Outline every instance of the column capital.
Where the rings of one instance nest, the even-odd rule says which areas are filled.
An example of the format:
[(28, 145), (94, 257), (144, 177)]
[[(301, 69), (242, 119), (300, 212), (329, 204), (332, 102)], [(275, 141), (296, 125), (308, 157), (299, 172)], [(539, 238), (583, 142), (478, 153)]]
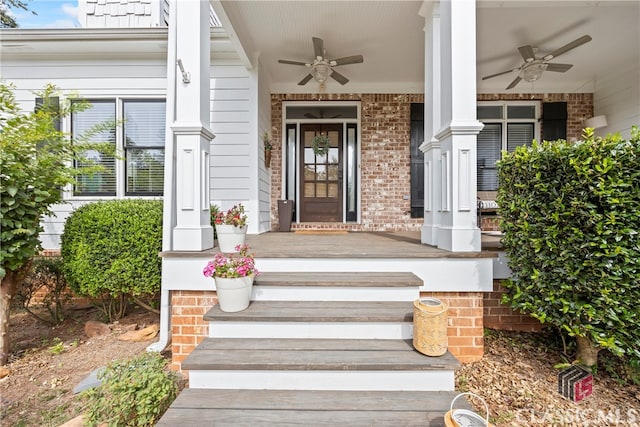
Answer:
[(200, 122), (199, 121), (193, 122), (184, 122), (175, 122), (170, 126), (173, 131), (176, 135), (198, 135), (209, 140), (209, 141), (213, 140), (215, 136), (212, 130)]
[(438, 132), (435, 137), (440, 140), (447, 138), (454, 135), (477, 135), (484, 128), (484, 124), (476, 120), (472, 120), (470, 121), (454, 121), (450, 122), (448, 126)]

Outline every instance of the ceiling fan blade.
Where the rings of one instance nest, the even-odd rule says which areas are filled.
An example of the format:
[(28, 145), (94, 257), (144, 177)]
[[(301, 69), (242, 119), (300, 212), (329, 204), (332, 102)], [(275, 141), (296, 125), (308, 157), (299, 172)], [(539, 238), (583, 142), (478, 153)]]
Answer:
[(522, 78), (518, 76), (512, 82), (506, 89), (507, 90), (514, 88), (522, 79)]
[(565, 72), (569, 70), (574, 65), (570, 64), (566, 64), (549, 63), (547, 66), (546, 71), (561, 72)]
[(324, 54), (324, 43), (322, 39), (314, 37), (312, 37), (313, 44), (314, 48), (314, 54), (316, 58), (323, 58)]
[(296, 65), (307, 66), (307, 64), (303, 62), (286, 60), (278, 60), (279, 63), (285, 64)]
[(330, 63), (333, 66), (346, 65), (348, 64), (363, 63), (363, 56), (361, 55), (354, 55), (352, 56), (344, 57), (339, 59), (331, 60)]
[(535, 60), (535, 55), (533, 47), (531, 45), (528, 45), (524, 46), (518, 47), (518, 49), (521, 55), (525, 62), (530, 62), (534, 60)]
[(585, 35), (563, 46), (549, 54), (545, 56), (543, 60), (548, 61), (560, 55), (592, 40), (591, 36)]
[(346, 84), (349, 80), (346, 77), (339, 73), (333, 70), (331, 74), (331, 77), (335, 80), (342, 85)]
[(518, 68), (513, 69), (497, 73), (483, 77), (482, 76), (482, 80), (486, 80), (492, 78), (506, 74), (512, 73), (512, 72), (520, 70), (519, 66)]
[(299, 85), (304, 85), (313, 78), (312, 74), (309, 74), (303, 78), (298, 84)]

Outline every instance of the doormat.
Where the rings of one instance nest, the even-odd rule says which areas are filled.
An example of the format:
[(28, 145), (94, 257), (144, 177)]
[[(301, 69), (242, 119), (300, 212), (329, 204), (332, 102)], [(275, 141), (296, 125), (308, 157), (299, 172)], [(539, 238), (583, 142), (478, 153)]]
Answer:
[(295, 234), (321, 235), (337, 235), (348, 234), (348, 230), (308, 230), (303, 229), (299, 230), (295, 230)]

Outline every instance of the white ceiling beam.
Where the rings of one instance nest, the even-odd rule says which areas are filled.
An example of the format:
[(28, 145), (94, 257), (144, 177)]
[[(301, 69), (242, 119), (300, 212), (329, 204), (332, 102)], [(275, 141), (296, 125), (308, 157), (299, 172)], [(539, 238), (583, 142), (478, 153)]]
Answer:
[(221, 0), (210, 0), (211, 5), (220, 22), (228, 35), (244, 66), (248, 69), (253, 69), (256, 64), (252, 58), (255, 58), (256, 49), (254, 48), (253, 43), (248, 35), (241, 22), (234, 22), (233, 18), (229, 16)]

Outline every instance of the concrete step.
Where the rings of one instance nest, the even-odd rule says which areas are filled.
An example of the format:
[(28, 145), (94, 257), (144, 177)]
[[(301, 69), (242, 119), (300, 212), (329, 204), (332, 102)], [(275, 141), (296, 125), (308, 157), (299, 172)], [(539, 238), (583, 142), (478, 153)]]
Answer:
[(459, 366), (459, 362), (449, 353), (439, 357), (429, 357), (415, 351), (410, 340), (377, 340), (321, 339), (238, 339), (206, 338), (182, 363), (182, 368), (189, 371), (190, 388), (227, 388), (295, 390), (412, 390), (431, 391), (454, 390), (454, 372)]
[[(456, 392), (386, 391), (337, 391), (245, 390), (229, 389), (211, 390), (184, 389), (156, 426), (166, 427), (178, 425), (182, 427), (201, 426), (207, 422), (220, 427), (291, 426), (295, 425), (318, 426), (425, 426), (440, 427), (445, 426), (443, 416), (449, 410), (451, 401), (456, 396)], [(462, 398), (456, 401), (456, 408), (471, 409)]]
[(412, 301), (419, 297), (419, 287), (423, 284), (422, 280), (412, 273), (391, 272), (383, 273), (349, 272), (294, 272), (284, 273), (266, 272), (258, 275), (254, 283), (252, 295), (252, 300), (309, 301)]
[(246, 338), (330, 338), (371, 339), (408, 339), (412, 337), (413, 321), (413, 302), (382, 301), (252, 301), (248, 308), (241, 312), (231, 313), (222, 312), (217, 304), (205, 314), (204, 320), (209, 322), (209, 337)]

